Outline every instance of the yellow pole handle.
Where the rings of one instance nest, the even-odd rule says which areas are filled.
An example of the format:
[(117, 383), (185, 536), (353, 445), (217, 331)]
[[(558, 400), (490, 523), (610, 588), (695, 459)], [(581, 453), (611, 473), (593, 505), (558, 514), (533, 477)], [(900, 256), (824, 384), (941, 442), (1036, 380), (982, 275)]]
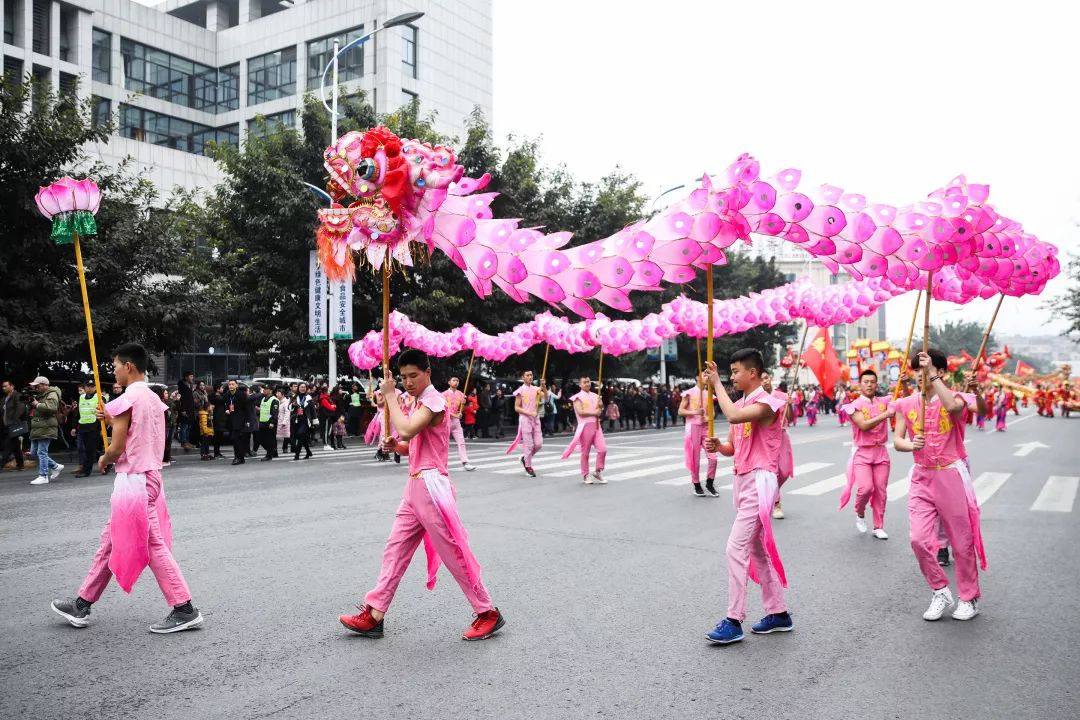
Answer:
[(469, 363), (463, 391), (467, 396), (468, 393), (468, 384), (471, 377), (471, 374), (475, 357), (475, 348), (472, 352)]
[(602, 387), (602, 378), (603, 364), (604, 354), (602, 344), (599, 349), (600, 351), (598, 369), (598, 381), (597, 379), (598, 388)]
[[(103, 410), (102, 395), (92, 322), (84, 271), (79, 234), (74, 232), (74, 246), (83, 305), (90, 351), (91, 363), (98, 403), (99, 410)], [(103, 418), (100, 423), (104, 449), (108, 449), (108, 441), (106, 425)]]
[(550, 344), (546, 343), (544, 360), (543, 363), (541, 379), (542, 384), (546, 384), (546, 369), (547, 369), (550, 350)]
[[(932, 297), (933, 277), (932, 271), (928, 271), (925, 308), (924, 309), (924, 328), (922, 343), (923, 352), (929, 352), (930, 309)], [(922, 434), (925, 429), (925, 411), (930, 397), (929, 376), (929, 367), (920, 367), (922, 372), (923, 386), (917, 427), (919, 428), (918, 434)]]
[(986, 330), (983, 335), (979, 351), (975, 357), (972, 364), (972, 372), (976, 371), (979, 362), (982, 358), (985, 352), (989, 337), (1004, 298), (1003, 294), (999, 296), (999, 301), (990, 320)]
[(909, 334), (906, 345), (904, 356), (902, 360), (897, 382), (896, 386), (894, 389), (893, 400), (898, 399), (903, 379), (909, 364), (909, 358), (913, 341), (913, 335), (916, 322), (922, 297), (922, 290), (918, 290), (917, 300), (909, 330)]
[[(707, 325), (708, 343), (706, 349), (707, 361), (711, 363), (714, 359), (713, 353), (714, 349), (713, 332), (713, 302), (714, 298), (713, 277), (713, 268), (711, 263), (707, 265), (706, 278), (707, 306)], [(714, 425), (713, 388), (711, 382), (707, 387), (707, 410), (708, 438), (714, 438)]]
[[(383, 357), (384, 377), (389, 374), (390, 370), (389, 350), (390, 344), (389, 324), (390, 288), (390, 274), (391, 252), (388, 246), (383, 267), (383, 305), (382, 309), (383, 331)], [(386, 438), (391, 435), (389, 410), (384, 410), (384, 431)]]

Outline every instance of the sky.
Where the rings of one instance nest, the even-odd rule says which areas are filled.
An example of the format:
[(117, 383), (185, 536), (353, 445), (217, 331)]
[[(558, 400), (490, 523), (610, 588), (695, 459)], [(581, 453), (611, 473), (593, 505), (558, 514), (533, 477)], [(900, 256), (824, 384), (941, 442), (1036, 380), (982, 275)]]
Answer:
[[(1080, 252), (1080, 120), (1075, 109), (1080, 45), (1075, 39), (1076, 15), (1048, 2), (908, 2), (898, 3), (771, 0), (762, 2), (668, 0), (664, 3), (494, 0), (494, 131), (499, 142), (509, 135), (541, 138), (544, 161), (565, 164), (579, 180), (597, 180), (618, 165), (640, 178), (650, 200), (667, 189), (725, 169), (742, 151), (756, 156), (766, 177), (791, 166), (803, 170), (802, 188), (828, 183), (900, 207), (919, 200), (957, 175), (991, 186), (990, 201), (1002, 214), (1022, 222), (1026, 231), (1061, 248), (1061, 257)], [(1005, 334), (1044, 334), (1063, 330), (1039, 304), (1068, 285), (1063, 274), (1038, 298), (1006, 299), (995, 327)], [(934, 305), (933, 320), (989, 321), (995, 301), (977, 301), (965, 306)], [(889, 338), (905, 337), (914, 307), (914, 293), (887, 303)]]

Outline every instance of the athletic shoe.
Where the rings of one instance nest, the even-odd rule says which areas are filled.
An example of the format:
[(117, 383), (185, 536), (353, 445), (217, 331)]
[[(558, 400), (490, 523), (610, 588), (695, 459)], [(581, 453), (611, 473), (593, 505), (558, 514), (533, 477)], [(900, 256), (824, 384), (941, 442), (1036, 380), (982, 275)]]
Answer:
[(583, 476), (583, 483), (586, 484), (593, 484), (593, 479), (591, 475), (587, 474)]
[(51, 608), (54, 612), (63, 617), (74, 627), (81, 628), (86, 628), (89, 624), (90, 607), (88, 604), (85, 608), (81, 608), (76, 600), (60, 600), (58, 599), (51, 602)]
[(965, 600), (960, 600), (956, 608), (952, 614), (952, 619), (960, 621), (965, 621), (973, 619), (979, 613), (976, 600), (967, 601)]
[(329, 445), (324, 445), (323, 449), (328, 451), (334, 449)]
[(195, 628), (203, 623), (203, 617), (197, 608), (192, 607), (192, 612), (184, 612), (175, 608), (162, 620), (154, 624), (149, 627), (150, 632), (157, 634), (167, 634)]
[(949, 550), (947, 546), (940, 548), (937, 554), (937, 561), (940, 566), (948, 566), (950, 562)]
[(592, 473), (592, 476), (598, 484), (606, 484), (608, 483), (607, 479), (602, 476), (602, 471), (597, 470)]
[(930, 605), (923, 615), (924, 620), (931, 621), (936, 621), (940, 619), (944, 613), (954, 602), (951, 592), (947, 586), (934, 592)]
[(49, 476), (39, 476), (30, 482), (31, 485), (40, 485), (49, 483)]
[(785, 519), (785, 514), (780, 504), (776, 503), (772, 510), (771, 517), (774, 519)]
[(260, 459), (261, 462), (271, 461), (274, 457), (270, 455), (267, 455)]
[(343, 615), (339, 616), (339, 620), (344, 627), (361, 636), (375, 639), (382, 638), (384, 634), (384, 622), (385, 618), (375, 621), (370, 612), (370, 607), (366, 605), (360, 607), (361, 612), (354, 615)]
[(696, 497), (704, 498), (707, 497), (703, 488), (700, 483), (693, 483), (694, 493)]
[(875, 528), (872, 533), (873, 537), (882, 540), (887, 540), (889, 537), (886, 531), (882, 528)]
[(501, 629), (505, 624), (505, 620), (497, 607), (490, 610), (476, 615), (473, 622), (464, 632), (462, 636), (463, 640), (470, 641), (483, 640), (489, 638)]
[(860, 534), (864, 534), (867, 532), (868, 528), (864, 518), (857, 516), (855, 526), (857, 530)]
[(711, 631), (706, 634), (707, 639), (714, 644), (724, 645), (742, 641), (744, 637), (741, 625), (741, 623), (725, 618)]
[(793, 624), (790, 614), (786, 612), (767, 615), (751, 628), (753, 633), (758, 634), (769, 634), (775, 632), (790, 632), (793, 628)]
[(474, 471), (478, 468), (468, 462), (462, 462), (462, 466), (465, 471), (470, 472)]
[(58, 463), (55, 468), (50, 472), (49, 476), (49, 480), (54, 480), (59, 477), (65, 466)]
[(719, 493), (715, 490), (714, 485), (714, 478), (707, 478), (705, 485), (705, 490), (708, 496), (713, 497), (720, 497)]
[[(394, 461), (396, 464), (400, 464), (401, 460), (401, 458), (400, 454), (396, 453), (394, 453)], [(308, 457), (312, 456), (309, 453)]]
[(536, 477), (536, 474), (533, 468), (528, 465), (524, 457), (522, 457), (521, 461), (526, 473), (531, 477)]

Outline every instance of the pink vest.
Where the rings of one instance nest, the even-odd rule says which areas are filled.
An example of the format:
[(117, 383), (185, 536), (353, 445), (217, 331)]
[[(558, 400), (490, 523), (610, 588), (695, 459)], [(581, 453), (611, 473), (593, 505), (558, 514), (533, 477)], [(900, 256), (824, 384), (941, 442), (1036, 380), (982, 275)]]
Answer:
[[(428, 425), (409, 441), (409, 475), (414, 477), (424, 470), (433, 469), (445, 476), (449, 476), (448, 467), (448, 459), (450, 432), (448, 415), (444, 415), (442, 421), (436, 426)], [(417, 399), (415, 407), (422, 405), (426, 407), (433, 413), (445, 412), (446, 408), (446, 399), (430, 384)]]
[(688, 409), (696, 413), (685, 418), (687, 425), (698, 425), (707, 421), (697, 414), (708, 402), (708, 393), (706, 389), (702, 389), (692, 388), (685, 393), (689, 398)]
[(965, 401), (966, 407), (959, 417), (955, 418), (945, 410), (936, 395), (932, 396), (926, 408), (925, 414), (927, 430), (924, 434), (917, 423), (921, 395), (917, 393), (896, 402), (897, 411), (903, 413), (910, 429), (907, 437), (923, 433), (926, 443), (925, 448), (913, 452), (915, 463), (923, 467), (933, 469), (943, 468), (967, 457), (964, 441), (965, 428), (968, 416), (976, 407), (975, 395), (957, 392), (953, 394)]
[(464, 393), (459, 390), (447, 389), (442, 394), (448, 404), (448, 408), (451, 414), (459, 418), (462, 414), (465, 403), (465, 398)]
[(522, 384), (514, 391), (513, 396), (522, 396), (522, 408), (531, 412), (536, 412), (538, 407), (537, 402), (538, 396), (540, 392), (539, 388), (535, 386)]
[(130, 474), (161, 470), (165, 439), (165, 422), (164, 413), (168, 408), (143, 380), (128, 386), (120, 396), (105, 405), (105, 410), (114, 417), (130, 410), (130, 419), (124, 452), (115, 462), (116, 471)]
[(599, 408), (600, 397), (595, 393), (587, 391), (585, 392), (579, 392), (570, 398), (575, 404), (575, 414), (577, 418), (578, 424), (587, 423), (595, 424), (599, 418), (592, 416), (583, 416), (577, 413), (577, 409), (576, 402), (580, 401), (585, 411), (590, 412), (596, 412)]
[[(850, 416), (861, 413), (864, 420), (869, 421), (885, 413), (892, 404), (891, 398), (883, 397), (876, 397), (872, 400), (860, 395), (856, 400), (843, 406), (842, 410)], [(852, 423), (854, 447), (869, 447), (882, 445), (886, 443), (888, 438), (889, 426), (887, 422), (883, 422), (868, 431), (862, 430)]]
[[(775, 474), (778, 470), (778, 462), (784, 431), (782, 426), (781, 417), (777, 417), (769, 426), (762, 426), (755, 422), (731, 424), (731, 433), (735, 450), (734, 458), (735, 474), (742, 475), (759, 470), (764, 470)], [(776, 412), (783, 408), (785, 402), (767, 393), (759, 387), (736, 402), (736, 407), (743, 408), (755, 403), (763, 403)]]

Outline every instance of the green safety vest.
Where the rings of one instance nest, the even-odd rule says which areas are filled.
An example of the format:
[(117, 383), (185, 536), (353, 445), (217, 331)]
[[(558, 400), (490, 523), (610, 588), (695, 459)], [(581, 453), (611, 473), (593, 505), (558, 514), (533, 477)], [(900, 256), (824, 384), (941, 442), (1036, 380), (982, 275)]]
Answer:
[(79, 424), (92, 424), (98, 421), (96, 415), (98, 404), (97, 394), (88, 398), (84, 395), (80, 396), (79, 403)]
[(360, 397), (360, 393), (355, 392), (351, 394), (351, 404), (354, 406), (360, 406), (361, 402)]
[(262, 400), (260, 406), (260, 422), (265, 423), (270, 421), (272, 416), (272, 405), (275, 400), (275, 398), (271, 396)]

